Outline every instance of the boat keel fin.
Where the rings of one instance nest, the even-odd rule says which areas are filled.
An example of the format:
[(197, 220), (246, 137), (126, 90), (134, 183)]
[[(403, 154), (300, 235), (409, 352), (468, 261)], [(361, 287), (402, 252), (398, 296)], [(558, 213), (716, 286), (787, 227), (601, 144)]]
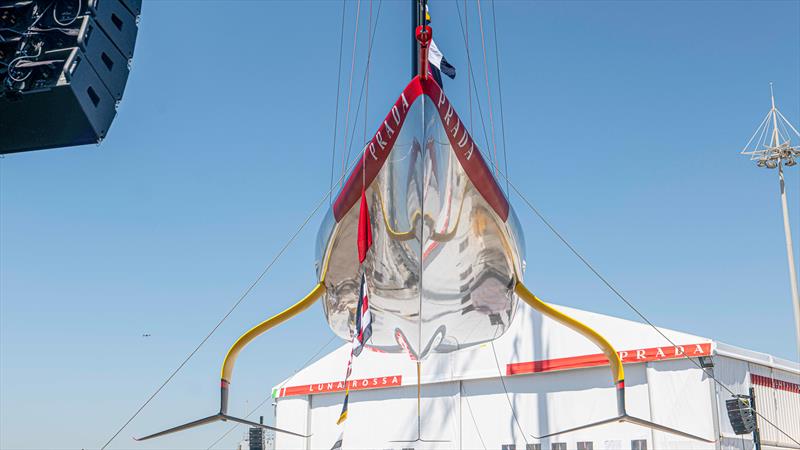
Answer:
[(222, 414), (216, 414), (211, 416), (181, 425), (159, 432), (146, 436), (138, 438), (133, 436), (134, 441), (143, 441), (185, 430), (211, 423), (224, 420)]
[(515, 287), (515, 293), (524, 301), (535, 310), (550, 318), (555, 320), (581, 334), (593, 342), (601, 349), (608, 359), (612, 373), (612, 377), (616, 390), (618, 415), (612, 418), (595, 422), (542, 436), (532, 436), (536, 439), (540, 439), (617, 422), (631, 423), (655, 430), (669, 433), (687, 438), (710, 443), (716, 442), (643, 419), (628, 415), (626, 411), (625, 394), (624, 369), (622, 361), (618, 353), (606, 339), (596, 331), (574, 318), (545, 303), (528, 290), (521, 281), (517, 281)]
[(286, 430), (239, 418), (225, 414), (219, 413), (214, 415), (171, 428), (163, 431), (139, 438), (133, 437), (134, 441), (143, 441), (155, 438), (204, 425), (220, 421), (229, 421), (273, 431), (287, 434), (299, 437), (306, 438), (310, 436)]
[(534, 439), (543, 439), (572, 432), (596, 427), (612, 423), (629, 423), (652, 429), (658, 431), (669, 433), (683, 437), (708, 443), (714, 443), (714, 440), (710, 440), (675, 429), (649, 421), (625, 414), (620, 416), (591, 423), (552, 433), (546, 434), (541, 436), (531, 435)]

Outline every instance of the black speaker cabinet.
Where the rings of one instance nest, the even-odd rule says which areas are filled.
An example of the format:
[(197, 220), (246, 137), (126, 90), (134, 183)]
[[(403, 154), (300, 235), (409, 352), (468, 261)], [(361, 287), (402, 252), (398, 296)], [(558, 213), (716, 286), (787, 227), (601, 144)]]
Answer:
[(756, 423), (754, 414), (748, 398), (737, 397), (732, 399), (726, 400), (726, 407), (729, 419), (730, 422), (735, 434), (739, 435), (752, 433), (756, 427)]
[(126, 58), (132, 58), (134, 51), (135, 43), (138, 32), (137, 16), (129, 10), (123, 0), (89, 0), (89, 8), (96, 21), (103, 30)]
[(13, 93), (0, 97), (0, 153), (9, 153), (65, 146), (98, 143), (104, 138), (116, 114), (116, 100), (106, 87), (86, 56), (78, 46), (49, 52), (46, 57), (59, 60), (65, 58), (64, 68), (47, 87)]

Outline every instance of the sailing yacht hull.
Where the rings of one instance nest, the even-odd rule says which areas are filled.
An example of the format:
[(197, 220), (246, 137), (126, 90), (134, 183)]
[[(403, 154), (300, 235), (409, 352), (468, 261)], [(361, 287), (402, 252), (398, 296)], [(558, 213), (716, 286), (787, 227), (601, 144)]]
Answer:
[(317, 242), (317, 268), (320, 279), (325, 285), (324, 310), (331, 329), (343, 339), (351, 339), (358, 298), (361, 267), (358, 262), (356, 241), (359, 199), (364, 184), (371, 220), (373, 243), (363, 269), (367, 275), (370, 306), (373, 316), (373, 334), (368, 346), (374, 350), (388, 352), (406, 352), (414, 359), (421, 359), (433, 352), (447, 352), (496, 339), (505, 332), (514, 316), (517, 306), (514, 290), (515, 280), (522, 273), (524, 241), (517, 219), (479, 150), (443, 92), (433, 80), (416, 77), (405, 89), (370, 142), (342, 188), (320, 229)]

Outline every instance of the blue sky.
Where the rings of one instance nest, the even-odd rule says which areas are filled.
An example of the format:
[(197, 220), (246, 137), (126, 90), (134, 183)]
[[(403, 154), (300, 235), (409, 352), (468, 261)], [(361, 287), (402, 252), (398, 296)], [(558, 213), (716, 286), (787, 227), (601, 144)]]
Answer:
[[(191, 1), (145, 0), (133, 68), (122, 105), (104, 144), (7, 156), (0, 161), (0, 446), (4, 449), (99, 448), (210, 329), (265, 266), (329, 187), (341, 2)], [(738, 153), (769, 107), (769, 81), (775, 82), (779, 109), (797, 125), (800, 115), (800, 2), (758, 2), (496, 2), (507, 147), (511, 179), (590, 260), (656, 324), (797, 360), (776, 172), (756, 168)], [(147, 444), (135, 444), (128, 438), (216, 411), (218, 368), (226, 349), (243, 330), (294, 301), (314, 283), (313, 250), (319, 214), (241, 306), (111, 448), (206, 448), (227, 428), (220, 424)], [(528, 238), (528, 284), (549, 301), (633, 319), (634, 315), (570, 254), (515, 196), (511, 196)], [(293, 373), (331, 337), (320, 307), (315, 308), (256, 342), (240, 357), (231, 409), (240, 412), (260, 402), (277, 382)], [(370, 74), (366, 125), (374, 129), (409, 78), (408, 3), (385, 1), (380, 12)], [(469, 118), (466, 54), (454, 3), (432, 0), (434, 38), (460, 74), (444, 86), (463, 118)], [(470, 46), (484, 112), (487, 108), (476, 5), (469, 4)], [(363, 75), (370, 1), (362, 0), (352, 117)], [(340, 114), (344, 116), (356, 3), (347, 5)], [(800, 241), (800, 173), (796, 167), (786, 171), (796, 243)], [(497, 88), (490, 3), (483, 1), (491, 85)], [(232, 448), (244, 430), (236, 430), (216, 448)], [(484, 143), (476, 109), (473, 134)], [(355, 129), (363, 136), (364, 106)], [(272, 419), (270, 403), (260, 412)]]

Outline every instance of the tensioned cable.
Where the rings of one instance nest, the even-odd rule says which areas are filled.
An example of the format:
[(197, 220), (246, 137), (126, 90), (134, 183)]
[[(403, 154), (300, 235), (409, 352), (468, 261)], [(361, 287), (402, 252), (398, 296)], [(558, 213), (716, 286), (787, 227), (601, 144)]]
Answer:
[[(621, 300), (645, 322), (674, 347), (678, 347), (678, 345), (656, 326), (618, 290), (579, 252), (569, 242), (544, 216), (524, 195), (509, 179), (505, 174), (501, 173), (511, 187), (520, 197), (531, 210), (542, 222), (595, 276), (599, 279)], [(715, 378), (713, 374), (692, 358), (685, 354), (682, 356), (687, 360), (691, 362), (700, 369), (719, 386), (732, 395), (735, 396), (734, 392)], [(800, 442), (784, 431), (756, 410), (753, 412), (781, 433), (800, 446)]]
[[(504, 114), (501, 77), (500, 72), (499, 47), (496, 23), (495, 4), (495, 0), (491, 0), (494, 42), (495, 44), (495, 49), (497, 80), (499, 99), (500, 116), (501, 120), (502, 140), (505, 173), (509, 175), (505, 127), (504, 120)], [(508, 183), (506, 183), (506, 194), (509, 190)]]
[[(370, 54), (373, 47), (375, 37), (377, 33), (377, 28), (379, 21), (383, 0), (379, 1), (379, 2), (376, 14), (375, 26), (369, 44), (369, 50), (368, 54)], [(362, 80), (362, 84), (356, 111), (355, 115), (357, 118), (360, 112), (361, 102), (364, 95), (366, 80), (367, 82), (367, 75), (366, 71), (364, 77)], [(347, 155), (348, 159), (352, 149), (357, 123), (355, 120), (350, 135), (351, 136), (350, 143), (347, 149)], [(347, 133), (346, 128), (344, 133)], [(365, 115), (365, 122), (367, 119)]]
[[(293, 375), (282, 383), (284, 385), (289, 383), (299, 372), (303, 370), (337, 338), (335, 334), (321, 347), (297, 369), (294, 371)], [(232, 426), (216, 440), (212, 444), (208, 446), (206, 450), (210, 450), (241, 425), (238, 423)], [(264, 399), (255, 407), (242, 418), (247, 419), (264, 405), (268, 400), (272, 398), (272, 395), (269, 395)]]
[(486, 49), (483, 23), (482, 16), (482, 9), (480, 0), (477, 0), (477, 6), (479, 21), (479, 26), (481, 34), (481, 42), (483, 53), (484, 70), (488, 102), (488, 107), (493, 150), (495, 163), (495, 174), (496, 176), (498, 171), (497, 169), (498, 163), (497, 148), (495, 134), (495, 126), (493, 118), (493, 104), (491, 96), (491, 91), (488, 70), (488, 63), (486, 53)]
[(460, 393), (463, 393), (465, 395), (464, 399), (467, 403), (468, 409), (473, 422), (474, 426), (484, 450), (487, 450), (487, 447), (484, 441), (476, 420), (472, 410), (471, 405), (469, 401), (469, 396), (464, 389), (463, 382), (460, 382)]
[[(358, 31), (359, 27), (360, 7), (361, 0), (358, 0), (357, 5), (352, 54), (351, 57), (351, 67), (349, 79), (349, 83), (347, 101), (346, 116), (344, 129), (345, 131), (343, 147), (343, 152), (346, 147), (347, 149), (347, 131), (349, 123), (353, 76), (355, 71), (355, 66), (357, 42)], [(346, 160), (350, 156), (343, 153), (342, 157), (342, 174), (344, 175), (346, 172), (345, 166)]]
[(512, 413), (512, 416), (526, 444), (529, 444), (525, 433), (523, 430), (516, 414), (508, 392), (500, 366), (494, 343), (494, 340), (491, 340), (491, 345), (494, 356), (495, 361), (499, 376), (505, 395), (507, 401), (509, 406)]
[[(326, 198), (330, 197), (338, 185), (342, 183), (348, 173), (361, 158), (357, 158), (351, 162), (349, 167), (344, 168), (341, 176), (330, 188), (323, 198), (316, 206), (299, 228), (291, 237), (290, 239), (239, 299), (228, 312), (212, 330), (167, 379), (145, 402), (133, 415), (109, 440), (100, 450), (104, 450), (150, 402), (172, 379), (205, 343), (239, 305), (250, 292), (258, 283), (296, 238), (302, 230), (323, 204)], [(382, 0), (380, 0), (376, 14), (375, 28), (370, 39), (369, 49), (370, 54), (373, 45), (378, 26), (382, 4)], [(362, 82), (361, 93), (358, 104), (359, 107), (356, 112), (356, 117), (360, 109), (361, 99), (364, 92), (364, 85), (366, 81), (366, 72), (365, 78)], [(356, 124), (354, 122), (352, 136), (354, 136)], [(348, 95), (348, 114), (350, 100)], [(345, 140), (347, 137), (347, 131), (345, 128)], [(350, 152), (348, 148), (347, 156), (348, 160)], [(352, 139), (350, 144), (352, 147)]]
[[(471, 59), (468, 63), (468, 68), (471, 75), (472, 86), (475, 93), (478, 109), (487, 150), (490, 148), (488, 134), (486, 129), (484, 117), (476, 83), (472, 65), (471, 64)], [(459, 23), (461, 27), (462, 35), (464, 39), (465, 46), (468, 50), (468, 42), (463, 23), (461, 23), (461, 14), (458, 2), (455, 3), (458, 11)], [(490, 161), (491, 161), (491, 158), (486, 158)]]
[[(239, 306), (284, 253), (319, 210), (335, 187), (331, 187), (320, 200), (311, 212), (283, 246), (257, 277), (211, 330), (192, 351), (155, 391), (114, 434), (100, 449), (103, 450), (118, 436), (161, 391), (201, 348), (217, 330)], [(352, 169), (360, 159), (355, 159), (347, 170)], [(335, 184), (337, 184), (345, 178), (346, 170)]]
[[(341, 67), (343, 51), (343, 42), (345, 18), (346, 6), (346, 0), (342, 0), (342, 10), (339, 49), (337, 79), (337, 87), (335, 107), (335, 116), (332, 143), (332, 155), (331, 162), (330, 183), (331, 193), (333, 190), (333, 184), (335, 167), (336, 145), (338, 126), (338, 116), (340, 107), (339, 103), (340, 99), (341, 83)], [(329, 206), (332, 202), (332, 195), (329, 195)]]
[[(515, 186), (510, 180), (506, 173), (501, 172), (500, 174), (506, 181), (508, 186), (521, 197), (526, 204), (553, 233), (569, 248), (571, 252), (581, 260), (583, 264), (593, 272), (605, 285), (643, 320), (654, 329), (672, 345), (678, 346), (650, 321), (631, 303), (582, 256), (550, 223)], [(697, 362), (687, 355), (683, 357), (688, 360), (698, 367), (718, 385), (732, 395), (736, 395), (730, 389), (719, 381), (710, 373)], [(760, 417), (794, 442), (800, 445), (800, 443), (772, 422), (757, 411), (753, 411)], [(464, 26), (461, 22), (461, 14), (458, 2), (456, 3), (462, 35), (466, 38)], [(486, 136), (485, 124), (480, 101), (477, 101), (482, 124), (484, 131), (484, 136)], [(473, 76), (473, 86), (477, 96), (477, 88), (474, 84), (474, 74)], [(466, 39), (464, 45), (468, 47)], [(470, 64), (469, 69), (473, 70)]]
[[(369, 77), (371, 58), (371, 53), (372, 47), (371, 42), (368, 48), (365, 72), (365, 86), (366, 94), (364, 104), (365, 105), (363, 142), (366, 142), (367, 138), (367, 126), (369, 91)], [(368, 38), (371, 38), (372, 34), (372, 13), (373, 1), (369, 0)]]
[[(468, 66), (471, 69), (467, 71), (468, 80), (467, 85), (469, 110), (470, 124), (470, 130), (473, 130), (473, 117), (472, 100), (471, 77), (472, 73), (471, 66), (471, 58), (470, 49), (468, 44), (469, 40), (469, 33), (468, 10), (467, 0), (464, 0), (464, 39), (466, 44), (465, 46), (467, 57)], [(459, 18), (460, 16), (460, 10), (459, 12)]]

